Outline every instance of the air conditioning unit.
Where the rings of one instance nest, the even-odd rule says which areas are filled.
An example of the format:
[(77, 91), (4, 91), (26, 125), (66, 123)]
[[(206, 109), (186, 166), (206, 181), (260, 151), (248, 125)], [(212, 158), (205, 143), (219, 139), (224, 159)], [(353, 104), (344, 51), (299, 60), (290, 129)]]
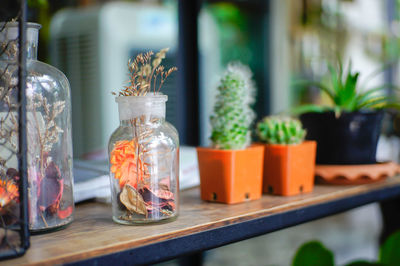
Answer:
[[(138, 53), (150, 50), (156, 51), (165, 47), (171, 47), (164, 62), (165, 67), (177, 66), (178, 40), (178, 19), (177, 8), (172, 6), (156, 6), (137, 3), (117, 2), (112, 2), (101, 6), (82, 9), (66, 9), (57, 13), (51, 21), (50, 46), (51, 63), (65, 73), (71, 84), (74, 152), (74, 156), (78, 157), (86, 153), (106, 148), (109, 138), (113, 131), (118, 125), (118, 109), (111, 92), (116, 91), (124, 86), (128, 78), (127, 73), (127, 60)], [(205, 12), (201, 12), (199, 19), (200, 30), (199, 37), (200, 75), (201, 82), (200, 89), (200, 105), (201, 143), (205, 144), (209, 135), (208, 117), (212, 109), (217, 75), (220, 71), (220, 59), (217, 26), (211, 16)], [(177, 108), (176, 95), (178, 83), (176, 72), (170, 78), (161, 91), (168, 95), (167, 110), (167, 120), (173, 124), (177, 123)]]

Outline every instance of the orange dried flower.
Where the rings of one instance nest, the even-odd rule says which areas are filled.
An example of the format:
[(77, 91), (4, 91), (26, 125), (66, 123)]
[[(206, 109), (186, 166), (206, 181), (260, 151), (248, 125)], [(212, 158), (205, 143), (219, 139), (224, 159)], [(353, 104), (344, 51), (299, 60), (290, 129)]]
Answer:
[(119, 183), (121, 188), (128, 184), (137, 189), (137, 183), (143, 181), (145, 174), (145, 166), (141, 159), (137, 156), (136, 152), (137, 148), (137, 143), (133, 140), (130, 141), (126, 140), (116, 142), (110, 156), (111, 172), (114, 173), (114, 178), (119, 179)]
[(13, 200), (18, 201), (19, 194), (18, 187), (13, 181), (0, 180), (0, 208), (2, 208), (6, 206), (9, 202)]

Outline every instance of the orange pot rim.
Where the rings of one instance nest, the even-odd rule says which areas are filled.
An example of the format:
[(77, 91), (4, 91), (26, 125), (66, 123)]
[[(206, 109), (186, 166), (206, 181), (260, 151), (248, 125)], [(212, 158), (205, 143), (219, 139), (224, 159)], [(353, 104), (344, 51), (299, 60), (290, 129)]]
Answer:
[(262, 145), (266, 145), (272, 147), (290, 147), (297, 146), (308, 143), (314, 143), (317, 141), (313, 140), (304, 140), (303, 142), (296, 144), (276, 144), (262, 143)]

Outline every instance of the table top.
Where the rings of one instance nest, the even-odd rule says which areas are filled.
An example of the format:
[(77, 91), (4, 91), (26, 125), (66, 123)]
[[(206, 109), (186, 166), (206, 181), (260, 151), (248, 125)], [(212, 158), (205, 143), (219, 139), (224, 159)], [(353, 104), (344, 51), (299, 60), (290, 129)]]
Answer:
[(5, 261), (7, 265), (20, 264), (56, 264), (75, 263), (85, 265), (93, 263), (102, 264), (113, 263), (117, 260), (122, 263), (126, 262), (132, 264), (152, 263), (203, 250), (209, 249), (281, 229), (304, 222), (320, 218), (373, 202), (379, 201), (393, 197), (400, 196), (400, 177), (395, 177), (376, 183), (354, 186), (340, 186), (316, 185), (313, 193), (296, 196), (287, 197), (264, 195), (262, 199), (233, 205), (204, 202), (200, 200), (199, 187), (181, 192), (180, 214), (177, 220), (168, 223), (136, 226), (118, 225), (111, 220), (111, 206), (102, 203), (88, 202), (77, 205), (74, 222), (67, 229), (41, 235), (35, 235), (31, 237), (31, 246), (23, 257)]

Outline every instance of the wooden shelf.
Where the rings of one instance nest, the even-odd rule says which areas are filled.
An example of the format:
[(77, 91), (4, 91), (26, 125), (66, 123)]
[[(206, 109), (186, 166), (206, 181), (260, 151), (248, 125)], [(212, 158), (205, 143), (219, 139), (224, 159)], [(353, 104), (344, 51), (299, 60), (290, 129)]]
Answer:
[(317, 185), (313, 193), (294, 197), (284, 197), (264, 195), (260, 200), (234, 205), (201, 202), (198, 188), (188, 190), (181, 193), (180, 214), (177, 220), (169, 223), (140, 226), (125, 226), (114, 223), (111, 218), (111, 207), (105, 204), (90, 202), (77, 205), (74, 222), (64, 230), (31, 237), (31, 246), (23, 257), (5, 261), (6, 265), (19, 264), (54, 264), (75, 263), (85, 265), (96, 262), (102, 264), (119, 262), (132, 264), (152, 263), (194, 252), (212, 248), (277, 230), (308, 221), (330, 215), (366, 204), (394, 197), (400, 196), (400, 177), (394, 177), (378, 183), (355, 186), (339, 186)]

